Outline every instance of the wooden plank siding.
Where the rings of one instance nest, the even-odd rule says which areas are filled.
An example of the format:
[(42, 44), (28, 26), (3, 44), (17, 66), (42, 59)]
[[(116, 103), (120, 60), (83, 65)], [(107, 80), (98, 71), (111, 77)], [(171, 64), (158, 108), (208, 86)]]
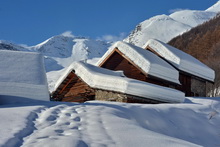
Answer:
[(175, 87), (176, 89), (181, 91), (185, 93), (185, 96), (193, 96), (191, 89), (191, 76), (181, 73), (179, 75), (179, 80), (181, 84), (182, 85), (179, 85)]
[(75, 73), (71, 72), (52, 95), (52, 98), (59, 101), (72, 102), (84, 102), (88, 100), (94, 100), (95, 93), (94, 89), (93, 89), (90, 87), (78, 77), (77, 76)]
[(117, 71), (120, 70), (122, 70), (123, 71), (125, 76), (129, 78), (136, 79), (142, 81), (147, 82), (158, 85), (167, 87), (171, 87), (171, 88), (176, 86), (177, 84), (169, 82), (147, 74), (132, 61), (129, 59), (122, 53), (116, 48), (115, 49), (110, 55), (112, 56), (107, 57), (107, 60), (103, 61), (99, 66), (103, 68), (104, 68)]

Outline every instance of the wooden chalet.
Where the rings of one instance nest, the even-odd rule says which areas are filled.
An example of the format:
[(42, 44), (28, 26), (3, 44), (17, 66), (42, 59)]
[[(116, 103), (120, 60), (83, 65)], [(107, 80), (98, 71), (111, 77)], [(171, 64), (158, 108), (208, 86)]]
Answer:
[(159, 58), (151, 52), (124, 42), (119, 41), (113, 45), (100, 60), (97, 65), (100, 67), (116, 71), (121, 70), (123, 71), (125, 76), (131, 78), (158, 85), (173, 88), (179, 86), (179, 82), (178, 77), (179, 74), (177, 70), (163, 60)]
[[(168, 103), (166, 102), (173, 103), (179, 103), (184, 101), (184, 95), (182, 92), (172, 89), (163, 87), (133, 79), (128, 78), (124, 76), (122, 72), (117, 72), (95, 66), (81, 62), (74, 62), (67, 70), (65, 74), (60, 78), (55, 87), (54, 91), (51, 95), (51, 99), (56, 101), (75, 102), (84, 102), (90, 100), (97, 100), (112, 101), (132, 103)], [(160, 90), (163, 94), (158, 93)]]
[(142, 47), (150, 51), (171, 65), (177, 70), (179, 71), (179, 80), (181, 84), (182, 85), (176, 85), (175, 88), (184, 92), (186, 96), (206, 96), (206, 87), (207, 83), (213, 83), (215, 76), (215, 75), (214, 71), (193, 57), (180, 50), (169, 45), (158, 40), (152, 39), (151, 39), (144, 45), (146, 46)]
[(73, 69), (73, 71), (69, 72), (67, 76), (52, 94), (52, 99), (57, 101), (74, 102), (82, 102), (80, 103), (90, 100), (94, 100), (95, 96), (95, 90), (92, 88), (76, 75)]

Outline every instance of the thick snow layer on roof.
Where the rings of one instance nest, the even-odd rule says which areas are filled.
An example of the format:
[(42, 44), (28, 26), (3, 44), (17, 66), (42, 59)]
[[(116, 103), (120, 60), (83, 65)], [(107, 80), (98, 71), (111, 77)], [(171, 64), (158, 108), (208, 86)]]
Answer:
[(163, 60), (159, 58), (155, 55), (149, 51), (145, 50), (143, 50), (142, 48), (120, 41), (118, 41), (110, 48), (98, 62), (97, 65), (100, 65), (112, 52), (116, 47), (119, 51), (120, 51), (146, 73), (147, 73), (150, 75), (175, 83), (178, 83), (179, 85), (179, 79), (178, 81), (179, 75), (178, 71), (168, 64)]
[(132, 79), (125, 77), (124, 76), (122, 72), (113, 71), (95, 66), (81, 62), (74, 62), (67, 70), (65, 74), (59, 80), (55, 87), (57, 88), (70, 72), (74, 70), (76, 75), (78, 76), (91, 87), (100, 89), (113, 91), (120, 92), (136, 96), (149, 98), (152, 99), (167, 102), (183, 102), (184, 100), (184, 93), (181, 92), (173, 89), (160, 86)]
[(215, 75), (214, 71), (204, 64), (200, 62), (200, 61), (188, 54), (182, 51), (167, 44), (155, 39), (150, 39), (144, 46), (145, 49), (148, 46), (156, 52), (161, 56), (167, 60), (172, 64), (178, 69), (196, 76), (210, 81), (214, 81)]
[(0, 95), (11, 96), (15, 96), (28, 98), (40, 100), (49, 100), (49, 95), (46, 77), (43, 60), (43, 56), (37, 53), (10, 51), (3, 50), (1, 51), (0, 52), (0, 60), (1, 58), (0, 65)]

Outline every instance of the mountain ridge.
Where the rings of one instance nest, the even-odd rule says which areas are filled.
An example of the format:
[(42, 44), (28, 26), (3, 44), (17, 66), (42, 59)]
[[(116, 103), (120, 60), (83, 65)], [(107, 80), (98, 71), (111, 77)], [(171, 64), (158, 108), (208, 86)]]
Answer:
[(135, 28), (129, 35), (129, 36), (124, 39), (125, 42), (131, 43), (137, 46), (141, 47), (150, 39), (158, 39), (164, 42), (168, 42), (169, 41), (173, 38), (193, 28), (194, 27), (207, 21), (214, 17), (219, 11), (220, 13), (220, 1), (217, 2), (217, 3), (207, 9), (203, 11), (193, 10), (183, 10), (175, 12), (169, 15), (165, 15), (165, 14), (155, 16), (148, 19), (138, 24)]

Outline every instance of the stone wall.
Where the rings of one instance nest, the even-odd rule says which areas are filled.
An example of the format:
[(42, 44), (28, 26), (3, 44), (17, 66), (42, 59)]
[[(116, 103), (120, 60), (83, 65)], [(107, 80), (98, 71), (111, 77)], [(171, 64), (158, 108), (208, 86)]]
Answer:
[(95, 100), (108, 101), (124, 102), (127, 102), (127, 96), (124, 94), (117, 93), (115, 92), (100, 90), (96, 90), (95, 93)]
[(125, 94), (109, 91), (101, 90), (96, 90), (95, 93), (95, 100), (108, 101), (124, 102), (129, 103), (147, 103), (152, 104), (163, 103), (163, 102), (155, 100), (144, 98), (139, 97)]

